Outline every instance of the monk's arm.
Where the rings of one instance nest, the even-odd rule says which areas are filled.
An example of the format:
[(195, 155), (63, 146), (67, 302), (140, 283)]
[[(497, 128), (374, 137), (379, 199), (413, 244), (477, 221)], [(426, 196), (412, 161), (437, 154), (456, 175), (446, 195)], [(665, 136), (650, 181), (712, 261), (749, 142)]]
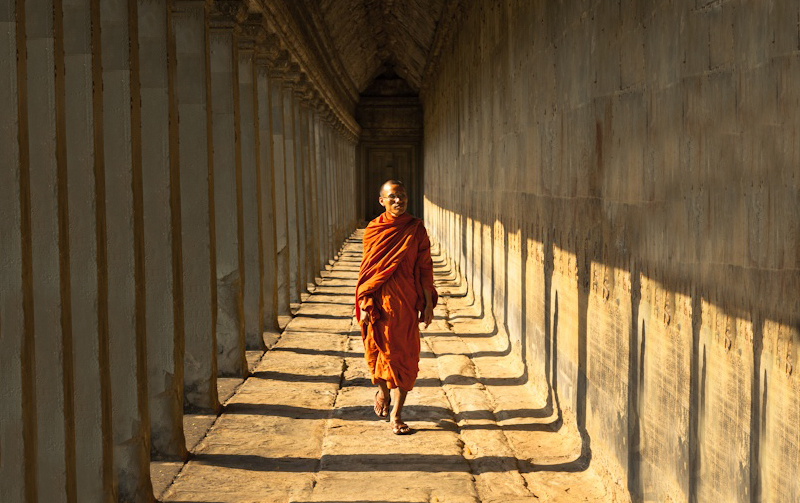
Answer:
[(431, 322), (433, 318), (433, 297), (432, 293), (428, 288), (423, 289), (425, 297), (425, 310), (423, 314), (423, 321), (425, 324), (425, 328), (427, 328)]

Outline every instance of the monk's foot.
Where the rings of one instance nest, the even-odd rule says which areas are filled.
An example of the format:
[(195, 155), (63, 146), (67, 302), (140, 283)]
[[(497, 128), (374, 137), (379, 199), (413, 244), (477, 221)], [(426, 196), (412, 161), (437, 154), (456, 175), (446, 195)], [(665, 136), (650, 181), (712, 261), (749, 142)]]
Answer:
[(414, 433), (414, 430), (410, 428), (407, 424), (400, 420), (393, 420), (389, 423), (391, 424), (393, 434), (398, 435), (408, 435)]
[(389, 412), (391, 405), (391, 399), (383, 394), (382, 394), (380, 389), (376, 391), (374, 406), (374, 410), (375, 414), (379, 417), (384, 418), (388, 417)]

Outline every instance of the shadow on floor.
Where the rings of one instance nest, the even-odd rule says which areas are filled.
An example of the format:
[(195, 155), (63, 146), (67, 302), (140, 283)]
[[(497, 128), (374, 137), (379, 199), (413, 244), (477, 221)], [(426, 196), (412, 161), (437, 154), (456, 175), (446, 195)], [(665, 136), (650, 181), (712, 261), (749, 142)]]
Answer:
[[(283, 346), (271, 348), (271, 351), (276, 352), (291, 352), (296, 354), (300, 354), (314, 356), (328, 356), (344, 358), (363, 358), (364, 356), (363, 352), (328, 350), (323, 350), (307, 348), (288, 347)], [(436, 358), (436, 355), (430, 352), (421, 352), (420, 357), (423, 358)]]
[(303, 313), (299, 313), (294, 316), (294, 320), (301, 320), (305, 318), (315, 319), (319, 319), (342, 320), (346, 319), (348, 320), (353, 317), (350, 315), (333, 315), (323, 314)]
[(325, 383), (338, 384), (341, 379), (339, 374), (321, 375), (309, 375), (270, 371), (256, 371), (251, 374), (252, 378), (269, 380), (273, 380), (289, 382)]
[(324, 455), (320, 458), (288, 457), (272, 458), (255, 455), (200, 453), (192, 456), (192, 463), (249, 471), (296, 473), (301, 472), (406, 472), (410, 471), (434, 473), (452, 473), (456, 472), (476, 474), (508, 472), (511, 465), (517, 467), (521, 472), (552, 471), (558, 466), (558, 471), (573, 472), (586, 470), (576, 462), (561, 463), (557, 465), (536, 465), (527, 460), (509, 456), (487, 456), (472, 458), (469, 463), (460, 455), (414, 454), (365, 454), (343, 455)]
[[(326, 419), (332, 417), (345, 420), (379, 420), (374, 414), (372, 403), (361, 406), (347, 406), (334, 409), (320, 409), (278, 404), (244, 403), (228, 403), (223, 410), (228, 414), (262, 415), (300, 419)], [(437, 422), (441, 425), (443, 421), (479, 420), (483, 419), (493, 421), (496, 416), (499, 420), (520, 419), (543, 419), (549, 417), (545, 409), (525, 409), (493, 411), (485, 410), (462, 411), (454, 415), (450, 409), (442, 407), (423, 405), (408, 405), (403, 409), (408, 420)], [(550, 423), (534, 423), (503, 425), (490, 424), (484, 425), (479, 424), (465, 425), (460, 429), (485, 429), (519, 431), (555, 431), (560, 425), (558, 419)], [(445, 429), (453, 429), (449, 424)]]

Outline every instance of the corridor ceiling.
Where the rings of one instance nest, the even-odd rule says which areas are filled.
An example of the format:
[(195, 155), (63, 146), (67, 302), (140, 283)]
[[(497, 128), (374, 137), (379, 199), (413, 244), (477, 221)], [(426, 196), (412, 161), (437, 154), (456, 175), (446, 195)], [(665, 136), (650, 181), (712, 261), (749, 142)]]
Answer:
[(306, 11), (297, 13), (301, 16), (320, 21), (322, 33), (314, 34), (326, 45), (330, 44), (332, 55), (350, 80), (346, 85), (359, 94), (379, 75), (387, 70), (393, 70), (416, 91), (420, 89), (440, 20), (453, 2), (449, 0), (302, 0), (295, 3), (295, 8)]

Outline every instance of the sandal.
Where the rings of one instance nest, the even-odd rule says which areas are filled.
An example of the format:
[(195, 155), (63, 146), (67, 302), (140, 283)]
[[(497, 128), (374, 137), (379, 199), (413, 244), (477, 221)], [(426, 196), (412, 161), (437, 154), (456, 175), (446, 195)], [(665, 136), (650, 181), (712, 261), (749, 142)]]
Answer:
[(385, 418), (388, 417), (389, 412), (391, 404), (391, 397), (388, 398), (388, 400), (382, 397), (379, 389), (375, 396), (374, 411), (377, 416), (381, 418)]
[(409, 427), (406, 423), (402, 422), (391, 422), (393, 434), (398, 435), (408, 435), (414, 433), (414, 430)]

